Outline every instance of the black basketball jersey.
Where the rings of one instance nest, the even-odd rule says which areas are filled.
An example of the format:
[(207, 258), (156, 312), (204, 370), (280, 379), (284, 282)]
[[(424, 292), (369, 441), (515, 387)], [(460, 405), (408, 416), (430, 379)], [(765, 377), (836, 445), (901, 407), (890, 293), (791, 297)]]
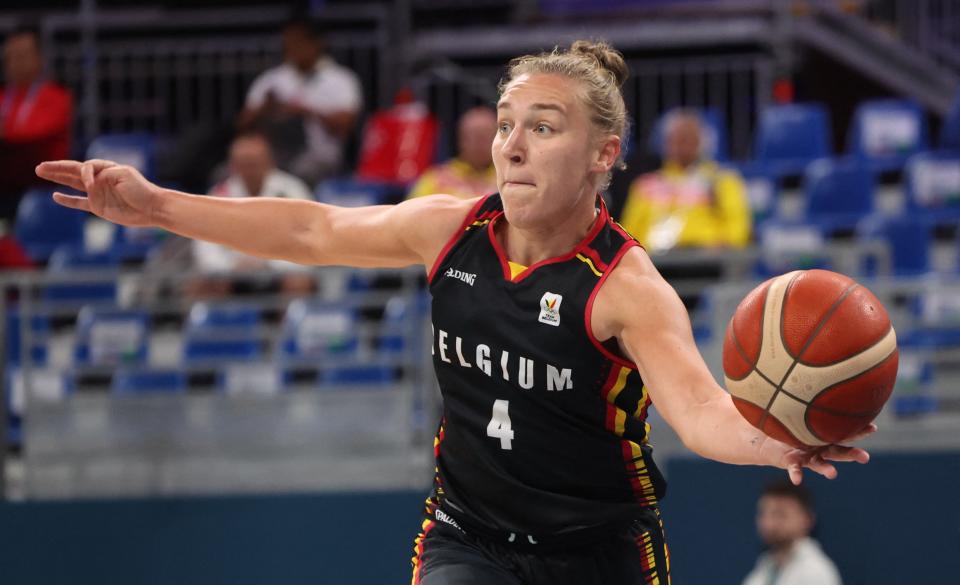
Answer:
[(636, 241), (611, 220), (601, 199), (598, 218), (587, 236), (569, 254), (539, 262), (512, 278), (507, 259), (493, 232), (496, 222), (504, 221), (501, 197), (496, 193), (480, 200), (439, 256), (428, 277), (432, 295), (433, 359), (443, 398), (443, 418), (435, 443), (437, 472), (432, 504), (460, 523), (493, 531), (552, 537), (626, 523), (643, 515), (663, 496), (666, 484), (654, 464), (645, 420), (650, 401), (635, 365), (620, 355), (615, 342), (603, 345), (592, 334), (590, 319), (591, 305), (602, 283)]

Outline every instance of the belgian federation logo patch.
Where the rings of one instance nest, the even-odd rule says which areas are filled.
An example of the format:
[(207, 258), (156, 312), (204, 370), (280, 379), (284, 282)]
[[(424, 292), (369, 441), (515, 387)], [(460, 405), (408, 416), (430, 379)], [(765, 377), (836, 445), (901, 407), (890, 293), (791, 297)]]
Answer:
[(541, 299), (540, 306), (539, 322), (555, 326), (559, 326), (560, 322), (560, 316), (559, 311), (562, 301), (562, 295), (546, 292)]

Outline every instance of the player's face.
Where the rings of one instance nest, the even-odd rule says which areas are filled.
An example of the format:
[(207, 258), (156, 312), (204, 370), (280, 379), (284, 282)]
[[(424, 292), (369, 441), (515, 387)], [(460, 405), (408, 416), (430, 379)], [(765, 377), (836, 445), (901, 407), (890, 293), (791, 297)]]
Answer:
[(808, 536), (812, 527), (813, 519), (803, 505), (794, 498), (786, 496), (772, 495), (765, 495), (759, 500), (756, 519), (758, 533), (765, 544), (773, 549), (787, 547), (798, 539)]
[[(508, 222), (521, 228), (538, 227), (561, 223), (586, 196), (592, 206), (599, 178), (611, 167), (619, 150), (619, 138), (596, 136), (578, 82), (563, 76), (548, 74), (524, 74), (513, 80), (503, 92), (497, 108), (498, 129), (492, 144), (492, 151), (498, 185)], [(610, 147), (611, 139), (615, 144), (615, 149)]]

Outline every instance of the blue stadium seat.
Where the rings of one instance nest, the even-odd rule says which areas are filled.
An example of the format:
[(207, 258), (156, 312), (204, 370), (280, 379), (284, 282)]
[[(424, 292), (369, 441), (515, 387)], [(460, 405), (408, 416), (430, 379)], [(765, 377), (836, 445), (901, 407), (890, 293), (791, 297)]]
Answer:
[[(721, 162), (728, 161), (728, 138), (726, 124), (720, 112), (715, 108), (705, 108), (698, 111), (704, 131), (704, 135), (702, 140), (701, 151), (705, 158)], [(665, 112), (657, 121), (650, 134), (649, 147), (652, 152), (663, 155), (665, 125), (669, 115), (676, 109)]]
[(258, 307), (241, 303), (215, 303), (199, 302), (192, 306), (187, 319), (187, 330), (208, 329), (225, 329), (245, 331), (249, 332), (255, 330), (261, 324), (261, 312)]
[(343, 207), (359, 207), (383, 204), (403, 197), (406, 190), (393, 184), (364, 181), (351, 178), (336, 178), (323, 181), (317, 185), (314, 195), (317, 201)]
[(380, 327), (380, 333), (378, 341), (378, 351), (388, 354), (397, 354), (402, 352), (406, 349), (405, 342), (410, 336), (411, 332), (419, 331), (420, 321), (426, 316), (430, 309), (430, 298), (429, 293), (424, 292), (413, 299), (408, 296), (395, 296), (388, 300)]
[(213, 304), (209, 303), (197, 303), (192, 307), (184, 329), (184, 363), (194, 365), (214, 365), (231, 362), (258, 360), (264, 356), (264, 344), (259, 332), (261, 317), (260, 310), (253, 306), (236, 303)]
[(156, 140), (153, 135), (145, 133), (119, 133), (100, 135), (93, 140), (87, 148), (86, 155), (88, 159), (95, 158), (111, 160), (121, 164), (132, 166), (138, 170), (148, 179), (154, 179), (156, 175)]
[(947, 116), (941, 129), (940, 140), (939, 144), (941, 148), (956, 151), (960, 151), (960, 89), (959, 87), (952, 106)]
[(77, 364), (98, 366), (107, 365), (141, 365), (147, 363), (150, 326), (150, 317), (145, 311), (129, 310), (96, 309), (90, 306), (82, 307), (78, 316), (74, 357)]
[(320, 385), (360, 385), (391, 384), (395, 379), (395, 373), (394, 368), (388, 366), (370, 365), (363, 366), (339, 367), (321, 370)]
[[(873, 216), (862, 221), (857, 228), (858, 236), (863, 239), (880, 239), (887, 242), (890, 252), (893, 273), (898, 276), (913, 276), (925, 274), (930, 270), (930, 252), (933, 242), (933, 232), (931, 223), (924, 218), (912, 215), (903, 215), (895, 217), (887, 217)], [(869, 275), (875, 272), (875, 266), (867, 266), (866, 271)]]
[(188, 385), (188, 379), (185, 371), (173, 369), (169, 370), (163, 369), (124, 369), (119, 370), (114, 374), (110, 391), (117, 395), (131, 395), (156, 393), (175, 394), (181, 394), (186, 392)]
[(944, 151), (920, 153), (910, 158), (905, 166), (904, 185), (908, 211), (913, 214), (925, 215), (939, 223), (950, 224), (960, 220), (960, 150), (953, 152)]
[(195, 365), (217, 365), (227, 362), (236, 361), (234, 362), (263, 359), (264, 354), (262, 344), (258, 338), (219, 338), (188, 336), (185, 340), (183, 358), (184, 364)]
[(14, 233), (17, 240), (32, 259), (38, 262), (46, 262), (54, 251), (61, 245), (71, 246), (77, 249), (82, 248), (84, 240), (84, 225), (87, 217), (86, 213), (64, 207), (52, 200), (52, 189), (38, 188), (30, 191), (25, 194), (18, 207), (14, 225)]
[(873, 213), (875, 206), (875, 178), (873, 172), (860, 161), (852, 159), (820, 159), (810, 164), (806, 169), (803, 186), (806, 202), (805, 221), (819, 223), (828, 233), (841, 229), (853, 229), (860, 220)]
[[(34, 314), (30, 320), (31, 334), (32, 340), (29, 358), (34, 366), (42, 367), (47, 364), (48, 356), (47, 342), (50, 332), (50, 325), (48, 316)], [(19, 366), (22, 362), (22, 356), (21, 319), (20, 312), (16, 309), (7, 309), (5, 328), (7, 360), (7, 366)]]
[(87, 252), (80, 248), (67, 245), (62, 245), (56, 249), (49, 259), (47, 274), (54, 278), (59, 276), (90, 280), (90, 282), (65, 282), (48, 284), (43, 289), (42, 298), (47, 301), (62, 303), (81, 303), (112, 302), (116, 299), (117, 291), (116, 279), (119, 268), (119, 259), (112, 251), (100, 252)]
[(767, 106), (761, 113), (755, 136), (754, 153), (754, 160), (766, 164), (776, 176), (800, 175), (810, 162), (831, 155), (830, 138), (830, 119), (826, 109), (822, 105), (811, 103)]
[(353, 310), (341, 306), (298, 299), (289, 304), (284, 320), (281, 347), (281, 351), (285, 356), (298, 358), (338, 356), (350, 355), (357, 350), (359, 342), (356, 330), (357, 316)]
[(164, 231), (157, 228), (130, 228), (118, 225), (114, 231), (111, 247), (112, 252), (122, 261), (130, 261), (143, 262), (153, 250), (163, 243), (168, 234)]
[(857, 107), (848, 135), (848, 154), (865, 161), (876, 171), (888, 171), (901, 169), (909, 157), (927, 148), (928, 144), (928, 133), (924, 113), (919, 104), (911, 100), (894, 100), (871, 100), (863, 102)]

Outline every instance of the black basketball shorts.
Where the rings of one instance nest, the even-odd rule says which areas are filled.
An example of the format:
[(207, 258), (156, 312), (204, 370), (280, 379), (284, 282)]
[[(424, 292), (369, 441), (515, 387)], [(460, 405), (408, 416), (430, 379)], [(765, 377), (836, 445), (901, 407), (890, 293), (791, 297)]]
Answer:
[(538, 551), (535, 546), (517, 546), (465, 532), (452, 523), (430, 519), (424, 521), (421, 533), (416, 538), (412, 585), (669, 585), (669, 555), (664, 539), (662, 524), (658, 517), (636, 521), (625, 529), (591, 545), (568, 549)]

